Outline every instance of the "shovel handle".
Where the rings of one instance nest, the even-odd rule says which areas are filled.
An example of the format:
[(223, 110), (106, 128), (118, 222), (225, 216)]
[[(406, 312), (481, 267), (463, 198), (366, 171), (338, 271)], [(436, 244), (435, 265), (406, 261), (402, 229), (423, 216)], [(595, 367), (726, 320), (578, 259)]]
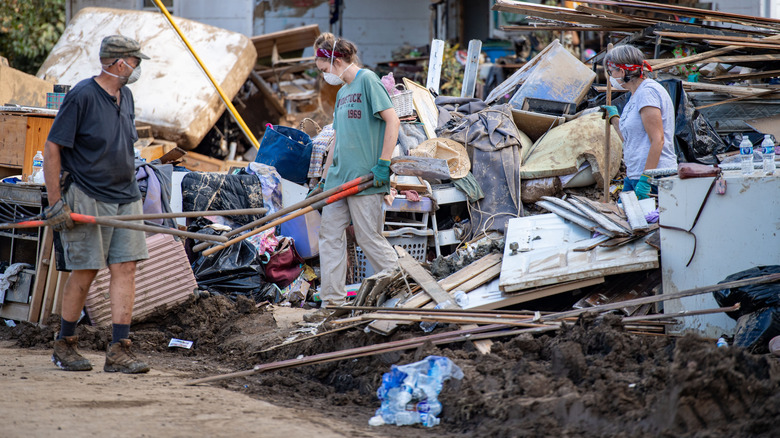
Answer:
[(373, 186), (373, 181), (368, 181), (355, 186), (341, 192), (320, 200), (306, 207), (286, 216), (277, 219), (272, 222), (265, 225), (226, 242), (203, 251), (203, 256), (209, 256), (222, 249), (226, 248), (247, 238), (262, 232), (268, 229), (292, 219), (300, 216), (312, 211), (322, 209), (324, 206), (353, 195), (361, 191)]

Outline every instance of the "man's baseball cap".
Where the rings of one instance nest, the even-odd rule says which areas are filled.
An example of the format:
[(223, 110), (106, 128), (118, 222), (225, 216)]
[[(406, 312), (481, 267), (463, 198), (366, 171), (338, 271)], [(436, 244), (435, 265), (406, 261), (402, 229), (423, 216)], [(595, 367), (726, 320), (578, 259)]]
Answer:
[(104, 58), (113, 58), (136, 57), (142, 59), (151, 59), (140, 51), (140, 44), (136, 41), (130, 38), (120, 35), (112, 35), (104, 38), (101, 43), (99, 57)]

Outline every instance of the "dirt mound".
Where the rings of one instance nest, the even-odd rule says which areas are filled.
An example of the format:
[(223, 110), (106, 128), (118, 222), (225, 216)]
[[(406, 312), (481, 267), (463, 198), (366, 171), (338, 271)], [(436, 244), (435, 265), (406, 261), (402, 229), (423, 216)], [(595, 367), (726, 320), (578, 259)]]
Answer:
[[(439, 398), (444, 406), (441, 425), (434, 428), (385, 426), (381, 432), (399, 436), (680, 436), (772, 436), (772, 422), (780, 412), (780, 364), (775, 357), (751, 355), (737, 348), (717, 348), (713, 341), (691, 336), (680, 338), (626, 334), (619, 317), (608, 317), (580, 321), (553, 334), (496, 339), (490, 355), (480, 355), (469, 341), (437, 347), (428, 344), (415, 350), (276, 371), (214, 384), (287, 406), (313, 408), (364, 427), (380, 403), (375, 395), (382, 375), (393, 364), (409, 363), (433, 354), (449, 357), (464, 370), (465, 379), (447, 381)], [(251, 300), (233, 302), (222, 296), (198, 297), (172, 309), (162, 310), (144, 322), (134, 324), (132, 337), (140, 350), (191, 357), (200, 364), (187, 369), (195, 378), (233, 370), (250, 369), (253, 365), (413, 337), (423, 334), (417, 325), (401, 327), (391, 338), (356, 330), (338, 332), (261, 353), (263, 349), (279, 344), (291, 331), (278, 327), (272, 312), (259, 311)], [(59, 324), (55, 318), (47, 329), (21, 323), (15, 328), (0, 328), (0, 338), (13, 338), (23, 347), (48, 347)], [(79, 326), (78, 333), (89, 348), (104, 349), (109, 329)], [(195, 341), (193, 350), (171, 350), (166, 347), (170, 337)]]

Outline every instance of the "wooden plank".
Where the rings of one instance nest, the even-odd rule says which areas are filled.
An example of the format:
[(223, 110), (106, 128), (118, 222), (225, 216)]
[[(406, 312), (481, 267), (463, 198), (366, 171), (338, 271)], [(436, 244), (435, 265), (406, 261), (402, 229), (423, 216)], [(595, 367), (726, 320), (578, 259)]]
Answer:
[(433, 97), (429, 90), (422, 86), (422, 85), (403, 77), (403, 82), (407, 89), (413, 91), (413, 104), (420, 120), (423, 124), (426, 135), (429, 139), (436, 137), (435, 130), (438, 124), (438, 119), (439, 113)]
[(553, 202), (550, 200), (542, 200), (535, 203), (537, 205), (557, 215), (590, 231), (597, 231), (610, 237), (615, 236), (612, 232), (602, 228), (594, 221), (578, 213), (574, 213), (569, 209)]
[(631, 229), (623, 213), (614, 203), (608, 202), (598, 202), (583, 196), (572, 195), (572, 197), (576, 198), (588, 205), (595, 211), (605, 216), (609, 220), (617, 225), (627, 232)]
[(53, 244), (53, 230), (48, 226), (43, 228), (43, 236), (41, 244), (41, 249), (37, 259), (36, 273), (27, 321), (37, 324), (40, 320), (40, 313), (42, 305), (46, 280), (50, 266), (54, 260), (50, 258)]
[(0, 309), (0, 318), (8, 319), (18, 321), (24, 321), (27, 316), (29, 312), (30, 305), (28, 304), (12, 302), (5, 302)]
[(608, 18), (595, 16), (564, 7), (550, 6), (506, 0), (497, 0), (491, 9), (495, 11), (520, 14), (549, 19), (554, 21), (575, 22), (605, 26), (608, 25), (633, 25), (632, 20)]
[(286, 115), (287, 113), (286, 109), (276, 93), (273, 90), (269, 84), (259, 75), (253, 71), (250, 74), (249, 78), (264, 96), (282, 116)]
[(40, 314), (39, 323), (40, 324), (45, 326), (50, 315), (51, 315), (53, 307), (54, 297), (56, 286), (57, 272), (55, 258), (55, 248), (52, 246), (49, 259), (49, 269), (46, 278), (46, 284), (44, 290), (44, 295)]
[(54, 300), (53, 313), (61, 315), (62, 309), (62, 303), (65, 287), (70, 274), (69, 272), (59, 272), (58, 277), (57, 286), (55, 290)]
[(632, 231), (643, 230), (647, 230), (649, 227), (637, 198), (635, 192), (631, 191), (627, 192), (623, 191), (619, 195), (622, 204)]
[[(686, 57), (674, 59), (648, 60), (648, 62), (656, 70), (678, 65), (696, 63), (700, 61), (709, 60), (709, 62), (726, 62), (724, 61), (716, 61), (712, 58), (731, 52), (740, 48), (739, 46), (731, 45), (698, 54), (697, 54)], [(764, 38), (767, 40), (780, 40), (780, 34)], [(772, 55), (762, 55), (765, 56), (774, 56)]]
[(312, 46), (320, 33), (319, 26), (315, 24), (250, 37), (256, 49), (258, 58), (263, 58), (271, 56), (274, 45), (276, 45), (278, 53), (285, 53), (305, 49)]
[(719, 46), (730, 46), (730, 45), (743, 47), (744, 48), (758, 48), (772, 50), (780, 50), (780, 45), (776, 42), (768, 43), (760, 43), (744, 42), (721, 40), (704, 40), (704, 42), (712, 45)]
[(461, 95), (462, 98), (473, 98), (474, 96), (478, 73), (479, 60), (482, 44), (481, 40), (474, 39), (469, 42), (467, 58), (462, 86)]
[(661, 31), (657, 30), (653, 32), (655, 35), (686, 40), (694, 39), (701, 40), (727, 40), (735, 42), (763, 42), (765, 39), (753, 37), (746, 37), (723, 35), (716, 35), (680, 32), (668, 31)]
[(750, 73), (736, 74), (730, 74), (720, 75), (707, 78), (713, 80), (745, 80), (750, 79), (769, 78), (776, 77), (780, 76), (780, 70), (770, 70), (768, 71), (754, 72)]
[(694, 91), (701, 90), (734, 95), (744, 95), (749, 94), (751, 95), (771, 91), (780, 92), (780, 88), (764, 88), (741, 86), (732, 86), (682, 81), (682, 83), (685, 89)]
[(445, 45), (445, 41), (438, 39), (433, 39), (431, 45), (431, 50), (428, 68), (428, 74), (426, 84), (426, 88), (438, 94), (439, 93), (441, 70)]
[(457, 287), (457, 290), (461, 290), (465, 292), (469, 292), (487, 283), (500, 275), (501, 269), (501, 263), (497, 263), (499, 264), (494, 265)]
[(423, 267), (410, 255), (406, 251), (403, 247), (396, 245), (395, 249), (399, 257), (398, 262), (401, 268), (414, 279), (423, 290), (442, 308), (448, 308), (459, 307), (455, 301)]
[[(597, 277), (589, 279), (569, 282), (548, 286), (518, 291), (514, 293), (502, 293), (504, 299), (495, 301), (468, 309), (471, 310), (491, 310), (514, 305), (570, 291), (581, 288), (603, 283), (605, 277)], [(501, 294), (500, 290), (493, 293)]]

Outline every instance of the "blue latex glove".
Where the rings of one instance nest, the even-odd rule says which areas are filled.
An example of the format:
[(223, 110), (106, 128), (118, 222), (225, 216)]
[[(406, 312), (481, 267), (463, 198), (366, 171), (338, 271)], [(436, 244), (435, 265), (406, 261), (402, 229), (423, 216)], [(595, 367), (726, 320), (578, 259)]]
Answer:
[(603, 110), (604, 110), (605, 114), (604, 118), (610, 119), (609, 120), (610, 124), (612, 121), (613, 117), (620, 117), (616, 106), (607, 105), (603, 105), (599, 107)]
[(380, 158), (375, 166), (371, 170), (374, 176), (373, 183), (374, 187), (380, 187), (388, 183), (389, 183), (390, 169), (390, 160), (385, 160)]
[(651, 187), (649, 183), (649, 175), (642, 174), (639, 180), (634, 189), (635, 194), (639, 200), (648, 198), (651, 191)]

